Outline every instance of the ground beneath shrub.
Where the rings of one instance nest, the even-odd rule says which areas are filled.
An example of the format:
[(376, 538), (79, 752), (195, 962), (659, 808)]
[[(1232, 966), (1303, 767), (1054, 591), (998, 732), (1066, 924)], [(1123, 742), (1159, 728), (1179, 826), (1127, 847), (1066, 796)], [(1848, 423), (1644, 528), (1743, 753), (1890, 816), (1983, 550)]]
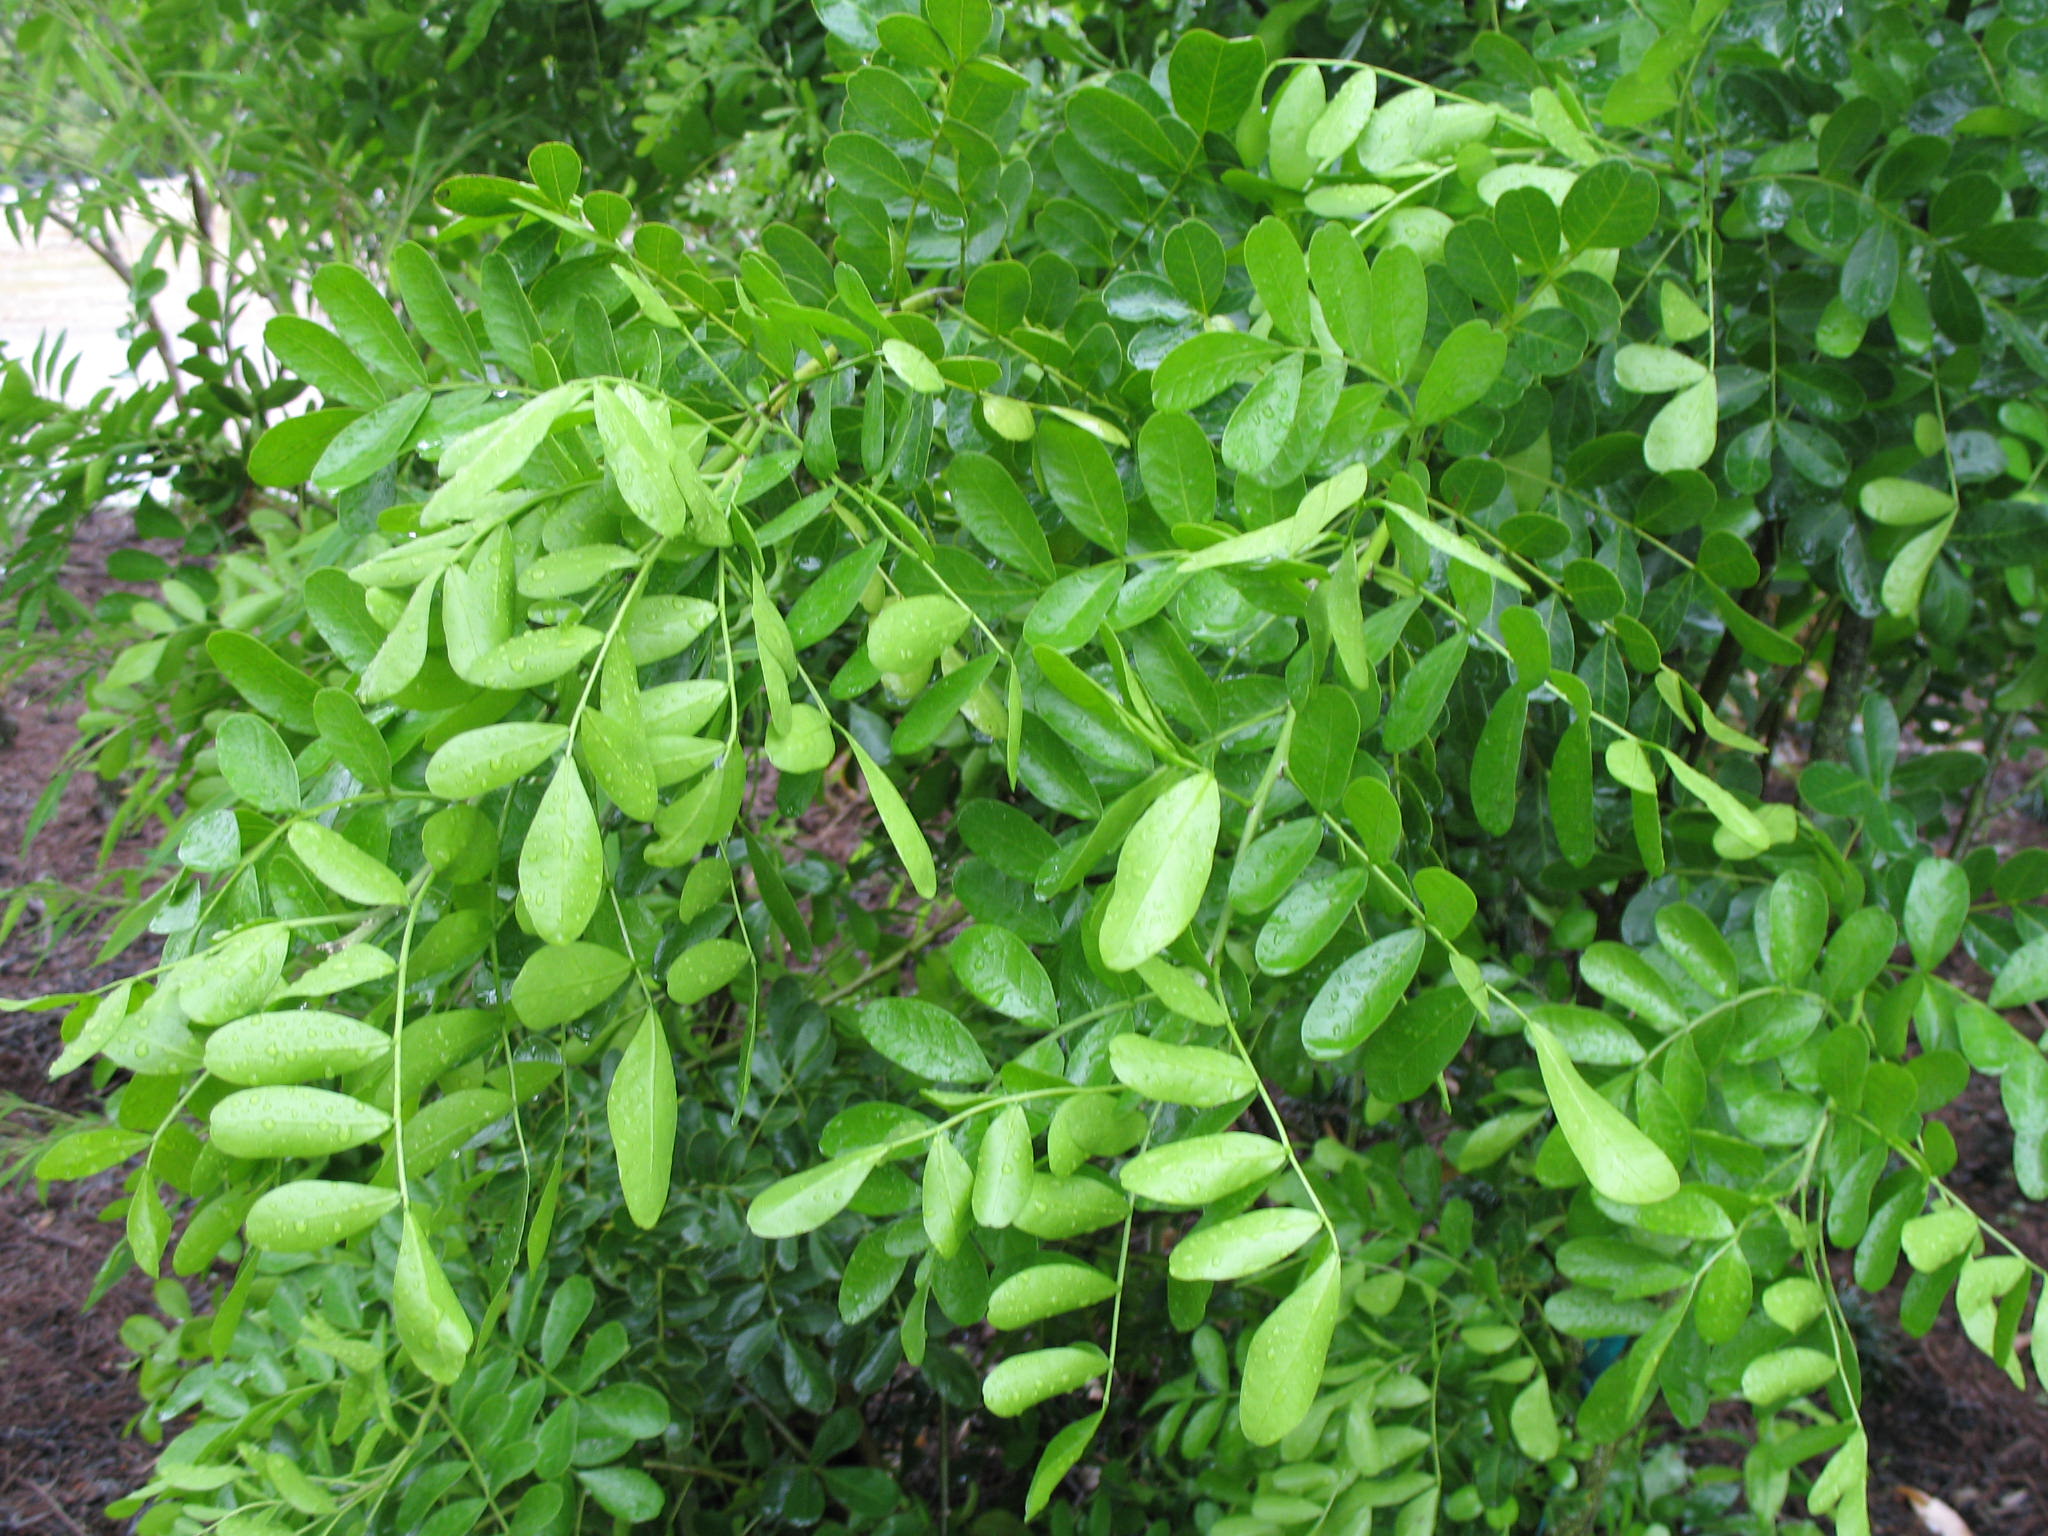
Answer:
[[(26, 1179), (0, 1185), (0, 1532), (115, 1532), (126, 1528), (100, 1512), (146, 1479), (153, 1451), (125, 1430), (140, 1407), (118, 1331), (124, 1317), (150, 1308), (148, 1282), (131, 1274), (91, 1312), (81, 1307), (119, 1231), (95, 1218), (117, 1191), (114, 1174), (79, 1185), (56, 1185), (44, 1199)], [(89, 885), (111, 810), (90, 774), (70, 786), (50, 823), (23, 857), (22, 835), (35, 803), (76, 737), (80, 687), (73, 668), (41, 668), (0, 699), (15, 734), (0, 750), (0, 889), (45, 880), (81, 888)], [(55, 1132), (69, 1116), (97, 1116), (98, 1104), (85, 1072), (51, 1084), (45, 1075), (57, 1046), (57, 1014), (0, 1014), (0, 1106), (17, 1098), (34, 1107), (12, 1117), (0, 1145), (0, 1173), (11, 1164), (14, 1136)], [(83, 931), (55, 941), (33, 906), (0, 949), (0, 997), (23, 997), (102, 984), (121, 970), (92, 965), (98, 939)], [(88, 523), (67, 574), (69, 587), (89, 604), (110, 586), (102, 576), (107, 551), (132, 540), (132, 523), (113, 514)], [(122, 849), (116, 856), (128, 863), (143, 850)]]
[[(109, 1533), (125, 1529), (100, 1511), (146, 1478), (153, 1451), (125, 1431), (140, 1407), (118, 1332), (122, 1318), (150, 1308), (147, 1282), (131, 1275), (90, 1313), (80, 1306), (119, 1233), (95, 1217), (115, 1191), (109, 1175), (84, 1186), (59, 1186), (42, 1200), (31, 1183), (0, 1184), (0, 1532)], [(1865, 1418), (1871, 1437), (1873, 1527), (1884, 1536), (1929, 1536), (1900, 1490), (1908, 1487), (1944, 1500), (1967, 1521), (1973, 1536), (2039, 1536), (2048, 1529), (2048, 1410), (2037, 1387), (2022, 1393), (1962, 1335), (1951, 1305), (1925, 1340), (1900, 1332), (1894, 1295), (1864, 1299)], [(0, 889), (39, 878), (88, 885), (112, 809), (90, 778), (74, 783), (25, 860), (20, 838), (36, 799), (72, 743), (79, 702), (75, 675), (41, 672), (1, 699), (17, 733), (0, 751)], [(2010, 1169), (2011, 1134), (1993, 1083), (1980, 1079), (1942, 1115), (1956, 1135), (1960, 1156), (1950, 1185), (2035, 1260), (2048, 1260), (2048, 1205), (2032, 1205), (2019, 1194)], [(57, 1048), (54, 1014), (0, 1014), (0, 1089), (48, 1112), (21, 1117), (17, 1125), (55, 1127), (63, 1116), (94, 1114), (94, 1097), (82, 1073), (52, 1085), (44, 1073)], [(0, 996), (17, 997), (100, 984), (117, 972), (92, 965), (96, 940), (82, 933), (51, 944), (46, 929), (30, 916), (0, 948)], [(878, 1404), (883, 1430), (900, 1420), (896, 1449), (907, 1466), (937, 1461), (928, 1442), (934, 1406), (927, 1388), (903, 1383), (904, 1402)], [(131, 536), (124, 519), (106, 514), (89, 524), (74, 559), (71, 587), (89, 604), (105, 591), (104, 556)], [(966, 1504), (964, 1476), (984, 1480), (984, 1505), (1001, 1476), (992, 1436), (980, 1442), (955, 1419), (948, 1463), (953, 1508)], [(865, 806), (829, 802), (805, 818), (804, 833), (819, 854), (842, 858), (871, 830)], [(2009, 812), (1988, 830), (2004, 846), (2048, 840), (2039, 822)], [(2030, 1036), (2041, 1034), (2041, 1020), (2016, 1015)]]
[[(1873, 1525), (1878, 1533), (1929, 1535), (1898, 1489), (1906, 1486), (1942, 1498), (1962, 1516), (1975, 1536), (2038, 1536), (2048, 1529), (2048, 1409), (2031, 1374), (2024, 1394), (1962, 1334), (1951, 1303), (1925, 1339), (1913, 1340), (1897, 1328), (1897, 1287), (1881, 1296), (1865, 1297), (1871, 1327), (1859, 1341), (1866, 1382), (1865, 1418), (1871, 1436)], [(2018, 1191), (2011, 1170), (2012, 1133), (1993, 1082), (1978, 1076), (1960, 1099), (1939, 1114), (1956, 1136), (1960, 1160), (1947, 1182), (1978, 1214), (1991, 1220), (2031, 1259), (2048, 1260), (2048, 1206), (2029, 1202)]]

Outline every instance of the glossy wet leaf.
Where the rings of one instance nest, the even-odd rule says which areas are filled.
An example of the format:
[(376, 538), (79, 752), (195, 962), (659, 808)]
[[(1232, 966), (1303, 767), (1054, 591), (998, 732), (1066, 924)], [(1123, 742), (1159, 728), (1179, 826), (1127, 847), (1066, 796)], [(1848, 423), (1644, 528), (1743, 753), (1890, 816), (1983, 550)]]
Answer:
[(1258, 1078), (1235, 1053), (1200, 1046), (1165, 1043), (1137, 1033), (1118, 1034), (1109, 1044), (1109, 1061), (1116, 1079), (1150, 1100), (1206, 1108), (1249, 1096), (1257, 1090)]
[(579, 939), (599, 906), (604, 878), (604, 854), (596, 816), (576, 764), (565, 758), (558, 766), (526, 830), (519, 857), (519, 890), (537, 932), (549, 944), (566, 945)]
[(315, 822), (293, 822), (286, 839), (292, 851), (319, 881), (349, 901), (366, 906), (403, 906), (408, 900), (406, 886), (388, 866), (333, 829)]
[(1199, 1206), (1236, 1191), (1276, 1171), (1286, 1160), (1287, 1148), (1270, 1138), (1243, 1132), (1226, 1132), (1179, 1141), (1145, 1151), (1124, 1164), (1118, 1178), (1132, 1195), (1177, 1207)]
[(1545, 1087), (1562, 1132), (1595, 1189), (1608, 1198), (1627, 1204), (1646, 1204), (1665, 1199), (1679, 1190), (1679, 1175), (1664, 1152), (1615, 1107), (1587, 1085), (1556, 1038), (1545, 1026), (1532, 1022), (1524, 1027), (1536, 1052)]
[(1116, 881), (1103, 916), (1099, 942), (1104, 963), (1112, 970), (1131, 970), (1177, 938), (1194, 917), (1207, 884), (1220, 824), (1220, 794), (1216, 781), (1204, 773), (1182, 779), (1153, 802), (1127, 836), (1118, 860)]
[(1318, 1391), (1340, 1311), (1341, 1270), (1337, 1255), (1331, 1253), (1307, 1273), (1255, 1331), (1245, 1359), (1243, 1386), (1239, 1402), (1240, 1422), (1246, 1439), (1255, 1445), (1274, 1445), (1307, 1415)]
[(1318, 1059), (1336, 1059), (1362, 1045), (1399, 1004), (1418, 968), (1427, 942), (1421, 929), (1411, 929), (1378, 939), (1339, 964), (1321, 986), (1302, 1018), (1301, 1031), (1304, 1050)]
[(928, 1080), (946, 1082), (981, 1082), (990, 1075), (990, 1067), (971, 1031), (948, 1011), (922, 999), (900, 997), (884, 999), (865, 1008), (860, 1017), (861, 1032), (871, 1046), (898, 1066)]
[(444, 1385), (453, 1383), (461, 1373), (474, 1340), (473, 1327), (415, 1217), (409, 1213), (403, 1219), (401, 1240), (392, 1281), (392, 1309), (398, 1337), (414, 1364), (431, 1379)]
[(1324, 1229), (1321, 1219), (1311, 1211), (1282, 1207), (1254, 1211), (1211, 1225), (1200, 1226), (1177, 1242), (1169, 1256), (1169, 1271), (1178, 1280), (1228, 1281), (1257, 1273), (1287, 1259)]
[(667, 1198), (676, 1139), (678, 1095), (672, 1058), (665, 1030), (652, 1010), (645, 1015), (627, 1047), (614, 1074), (607, 1098), (607, 1121), (618, 1164), (619, 1179), (629, 1213), (640, 1228), (651, 1228), (659, 1219)]

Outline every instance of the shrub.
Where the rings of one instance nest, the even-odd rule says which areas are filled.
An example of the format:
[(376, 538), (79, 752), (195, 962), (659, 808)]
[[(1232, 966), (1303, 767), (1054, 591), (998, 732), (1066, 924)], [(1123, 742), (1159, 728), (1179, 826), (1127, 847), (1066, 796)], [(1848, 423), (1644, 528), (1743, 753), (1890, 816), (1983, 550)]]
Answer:
[[(147, 1529), (572, 1530), (614, 1521), (910, 1530), (975, 1512), (1112, 1528), (1461, 1530), (1637, 1529), (1677, 1480), (1616, 1450), (1743, 1402), (1754, 1426), (1741, 1477), (1692, 1513), (1756, 1530), (1790, 1507), (1864, 1531), (1867, 1445), (1841, 1263), (1923, 1330), (1953, 1295), (1968, 1335), (2012, 1373), (2039, 1269), (1950, 1192), (1957, 1142), (1935, 1110), (1996, 1077), (2026, 1197), (2048, 1195), (2048, 1062), (1997, 1010), (2048, 997), (2047, 860), (1983, 844), (1990, 771), (2037, 723), (2043, 347), (2034, 33), (2014, 19), (1891, 5), (1851, 24), (1781, 7), (1478, 33), (1429, 84), (1348, 57), (1271, 65), (1260, 41), (1185, 30), (1144, 74), (1028, 57), (976, 0), (928, 0), (921, 12), (825, 11), (853, 50), (818, 242), (788, 223), (708, 253), (584, 180), (573, 149), (542, 144), (525, 180), (464, 175), (443, 186), (445, 260), (401, 246), (389, 272), (409, 330), (367, 274), (329, 266), (283, 357), (326, 401), (255, 444), (252, 478), (317, 494), (263, 522), (270, 563), (120, 658), (95, 698), (113, 724), (208, 664), (236, 698), (207, 714), (168, 879), (115, 936), (163, 935), (163, 964), (71, 1008), (62, 1068), (124, 1069), (112, 1124), (58, 1143), (39, 1171), (72, 1178), (131, 1160), (121, 1262), (188, 1279), (234, 1263), (207, 1316), (165, 1279), (167, 1327), (134, 1323), (154, 1417), (197, 1410), (135, 1502)], [(1085, 1516), (1059, 1492), (1077, 1468), (1102, 1482)]]

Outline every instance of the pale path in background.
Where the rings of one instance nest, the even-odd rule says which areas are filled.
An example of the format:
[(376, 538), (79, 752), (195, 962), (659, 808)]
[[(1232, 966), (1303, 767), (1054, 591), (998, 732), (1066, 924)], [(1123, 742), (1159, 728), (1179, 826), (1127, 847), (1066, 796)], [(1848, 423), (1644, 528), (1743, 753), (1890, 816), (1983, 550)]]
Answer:
[[(128, 341), (121, 335), (132, 313), (127, 285), (86, 246), (59, 228), (47, 228), (41, 241), (24, 247), (0, 224), (0, 355), (26, 363), (42, 336), (64, 332), (63, 357), (80, 359), (65, 398), (81, 404), (102, 388), (127, 378)], [(157, 314), (181, 356), (188, 346), (176, 337), (194, 320), (186, 301), (198, 284), (198, 262), (190, 250), (174, 261), (166, 244), (159, 259), (171, 279), (154, 300)], [(252, 306), (235, 325), (234, 338), (246, 344), (255, 344), (270, 310)], [(125, 231), (118, 253), (133, 266), (146, 247), (151, 231), (136, 222)], [(165, 371), (153, 348), (140, 361), (138, 372), (145, 381), (161, 383)]]

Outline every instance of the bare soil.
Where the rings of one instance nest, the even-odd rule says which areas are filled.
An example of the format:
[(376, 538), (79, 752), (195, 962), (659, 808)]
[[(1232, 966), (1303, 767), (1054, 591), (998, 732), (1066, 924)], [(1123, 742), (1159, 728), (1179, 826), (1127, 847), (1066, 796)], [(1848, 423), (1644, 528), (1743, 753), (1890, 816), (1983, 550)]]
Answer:
[[(0, 1532), (114, 1532), (127, 1528), (101, 1511), (145, 1480), (154, 1451), (126, 1430), (141, 1406), (118, 1329), (125, 1316), (151, 1310), (148, 1283), (132, 1273), (90, 1312), (82, 1306), (120, 1230), (96, 1218), (117, 1191), (117, 1174), (40, 1193), (26, 1177), (0, 1186)], [(73, 780), (45, 829), (23, 855), (22, 836), (35, 804), (75, 740), (82, 690), (75, 670), (40, 667), (1, 698), (14, 738), (0, 748), (0, 888), (48, 880), (78, 889), (90, 888), (112, 808), (90, 773)], [(86, 1071), (52, 1084), (46, 1071), (58, 1048), (57, 1013), (0, 1013), (0, 1105), (11, 1095), (29, 1104), (0, 1129), (0, 1171), (12, 1162), (20, 1141), (61, 1131), (69, 1116), (97, 1116), (100, 1107)], [(114, 967), (93, 966), (99, 937), (85, 930), (59, 937), (33, 905), (0, 950), (0, 996), (18, 998), (101, 985), (136, 963), (134, 950)], [(84, 528), (66, 582), (88, 605), (112, 587), (103, 574), (107, 553), (134, 539), (130, 520), (104, 513)], [(115, 861), (132, 864), (145, 849), (122, 847)]]

